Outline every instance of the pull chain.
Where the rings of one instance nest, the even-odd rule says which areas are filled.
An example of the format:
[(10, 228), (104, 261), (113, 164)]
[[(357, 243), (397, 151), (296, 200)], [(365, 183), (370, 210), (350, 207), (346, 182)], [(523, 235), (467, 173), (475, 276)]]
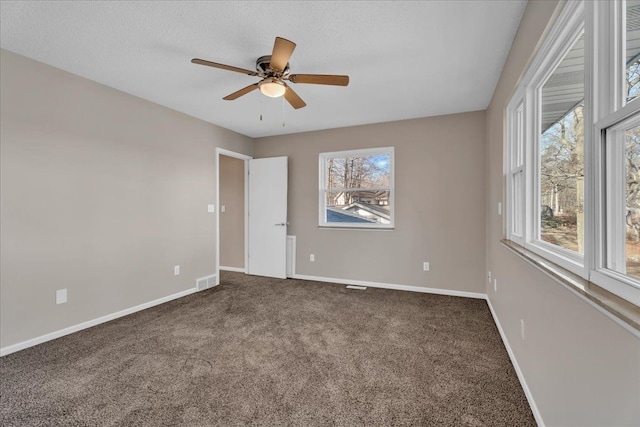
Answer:
[(285, 100), (283, 95), (282, 98), (282, 127), (285, 127), (285, 116), (284, 118), (285, 110)]
[(260, 96), (260, 120), (262, 123), (263, 119), (263, 103), (262, 96)]

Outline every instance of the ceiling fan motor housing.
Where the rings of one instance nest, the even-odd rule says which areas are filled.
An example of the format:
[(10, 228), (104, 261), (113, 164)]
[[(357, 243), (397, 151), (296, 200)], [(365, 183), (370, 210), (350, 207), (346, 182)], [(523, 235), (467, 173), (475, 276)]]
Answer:
[(261, 77), (285, 77), (289, 75), (289, 62), (283, 71), (272, 69), (270, 65), (271, 59), (271, 55), (266, 55), (257, 59), (256, 64), (256, 70)]

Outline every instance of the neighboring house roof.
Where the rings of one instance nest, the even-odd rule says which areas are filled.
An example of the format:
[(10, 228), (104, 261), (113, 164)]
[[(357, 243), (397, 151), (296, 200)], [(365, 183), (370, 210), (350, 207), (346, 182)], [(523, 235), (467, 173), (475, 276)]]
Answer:
[[(361, 190), (354, 193), (358, 196), (357, 197), (366, 199), (385, 200), (389, 199), (387, 190)], [(340, 191), (335, 194), (334, 199), (337, 199), (346, 193), (344, 191)]]
[(327, 218), (327, 223), (333, 222), (344, 223), (375, 223), (375, 221), (370, 220), (345, 211), (339, 208), (327, 208), (326, 212)]
[(374, 215), (381, 217), (388, 220), (390, 219), (390, 213), (388, 209), (382, 206), (370, 204), (366, 204), (357, 202), (355, 202), (342, 208), (347, 211), (355, 208), (362, 209), (371, 213)]

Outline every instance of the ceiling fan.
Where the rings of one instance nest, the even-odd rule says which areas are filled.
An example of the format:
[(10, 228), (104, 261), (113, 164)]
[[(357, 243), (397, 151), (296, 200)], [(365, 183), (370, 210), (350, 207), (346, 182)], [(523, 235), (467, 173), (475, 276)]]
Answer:
[(272, 54), (260, 57), (256, 62), (256, 71), (249, 70), (196, 58), (192, 59), (192, 63), (203, 65), (260, 77), (260, 81), (237, 91), (223, 98), (225, 100), (234, 100), (257, 89), (264, 95), (276, 98), (284, 95), (284, 97), (294, 109), (304, 108), (306, 104), (293, 90), (286, 82), (306, 84), (317, 84), (341, 86), (347, 86), (349, 82), (349, 77), (345, 75), (295, 74), (290, 74), (288, 61), (295, 48), (296, 44), (284, 38), (276, 37)]

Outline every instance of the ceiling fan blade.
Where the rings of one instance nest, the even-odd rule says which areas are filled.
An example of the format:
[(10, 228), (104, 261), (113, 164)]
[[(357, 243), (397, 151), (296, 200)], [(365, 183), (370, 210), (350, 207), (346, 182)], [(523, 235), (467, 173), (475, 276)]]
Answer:
[(258, 83), (255, 83), (237, 91), (223, 98), (225, 100), (234, 100), (244, 95), (245, 95), (258, 88)]
[(286, 90), (284, 96), (286, 100), (290, 103), (293, 108), (296, 109), (302, 108), (306, 106), (306, 103), (294, 92), (285, 82)]
[(257, 76), (258, 74), (257, 72), (241, 68), (213, 62), (197, 58), (195, 58), (190, 61), (195, 64), (203, 65), (222, 69), (241, 73), (246, 74), (252, 76)]
[(276, 37), (272, 53), (270, 62), (270, 66), (272, 69), (276, 69), (280, 71), (284, 71), (289, 60), (296, 46), (296, 44), (284, 38)]
[(347, 86), (349, 83), (349, 76), (343, 75), (330, 75), (308, 74), (295, 74), (288, 77), (291, 82), (296, 83), (320, 84), (325, 85)]

